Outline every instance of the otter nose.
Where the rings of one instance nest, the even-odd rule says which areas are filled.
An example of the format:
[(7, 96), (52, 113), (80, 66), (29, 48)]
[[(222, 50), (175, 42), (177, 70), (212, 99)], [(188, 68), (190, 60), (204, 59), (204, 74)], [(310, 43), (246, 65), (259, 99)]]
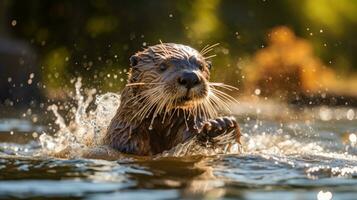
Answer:
[(199, 84), (200, 83), (200, 79), (196, 73), (192, 72), (185, 72), (179, 77), (178, 82), (179, 84), (184, 86), (188, 89), (189, 89)]

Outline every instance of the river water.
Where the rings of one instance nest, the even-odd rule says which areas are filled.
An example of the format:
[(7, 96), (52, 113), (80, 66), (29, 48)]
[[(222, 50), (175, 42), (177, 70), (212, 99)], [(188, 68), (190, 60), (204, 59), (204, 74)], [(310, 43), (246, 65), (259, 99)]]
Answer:
[[(356, 109), (347, 107), (312, 107), (298, 108), (270, 101), (250, 102), (242, 102), (232, 106), (232, 114), (236, 116), (243, 132), (242, 145), (239, 151), (233, 150), (218, 153), (206, 152), (201, 155), (181, 155), (168, 153), (154, 158), (125, 156), (112, 160), (83, 158), (79, 152), (84, 148), (94, 148), (119, 103), (119, 95), (111, 93), (95, 96), (93, 90), (87, 90), (86, 96), (81, 88), (81, 83), (77, 82), (74, 97), (76, 103), (65, 105), (50, 106), (49, 113), (35, 116), (48, 117), (55, 113), (54, 121), (38, 122), (31, 112), (15, 118), (3, 116), (0, 120), (0, 199), (10, 198), (29, 199), (47, 198), (68, 199), (192, 199), (285, 199), (317, 199), (321, 200), (338, 199), (357, 199), (357, 118)], [(63, 114), (63, 110), (73, 114), (68, 118)], [(67, 154), (57, 155), (65, 150)], [(91, 106), (92, 99), (95, 106)]]

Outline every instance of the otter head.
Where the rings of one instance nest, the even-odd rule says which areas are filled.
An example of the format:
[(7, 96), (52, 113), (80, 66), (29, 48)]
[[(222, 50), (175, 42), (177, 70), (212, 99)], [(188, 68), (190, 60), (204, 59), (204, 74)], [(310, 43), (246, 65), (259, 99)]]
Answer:
[(211, 65), (198, 51), (188, 46), (170, 43), (164, 43), (149, 47), (143, 51), (137, 53), (130, 58), (131, 67), (132, 67), (128, 86), (136, 86), (137, 90), (142, 93), (141, 95), (147, 96), (148, 101), (153, 104), (160, 102), (164, 102), (161, 106), (167, 110), (167, 107), (178, 108), (187, 108), (196, 106), (208, 96), (209, 88), (208, 82), (210, 73), (209, 72)]
[(217, 111), (227, 105), (224, 101), (232, 98), (228, 95), (214, 88), (215, 87), (229, 87), (220, 83), (210, 83), (209, 81), (211, 64), (204, 55), (214, 47), (209, 45), (200, 52), (188, 46), (171, 43), (162, 43), (147, 48), (142, 51), (137, 53), (130, 58), (131, 68), (129, 75), (128, 83), (125, 91), (129, 91), (130, 97), (121, 97), (127, 99), (133, 102), (126, 102), (125, 105), (139, 104), (136, 108), (135, 113), (132, 119), (142, 120), (150, 114), (159, 115), (173, 114), (171, 111), (182, 110), (190, 115), (196, 116), (207, 119), (217, 115)]

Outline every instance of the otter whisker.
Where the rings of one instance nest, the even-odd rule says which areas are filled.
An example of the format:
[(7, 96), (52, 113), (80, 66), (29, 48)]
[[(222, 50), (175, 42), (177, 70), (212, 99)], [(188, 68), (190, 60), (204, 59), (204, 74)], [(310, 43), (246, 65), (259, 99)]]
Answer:
[(167, 102), (168, 97), (167, 96), (163, 96), (165, 97), (161, 99), (159, 104), (157, 105), (155, 110), (154, 113), (154, 117), (155, 117), (160, 113), (162, 113), (163, 108), (164, 110), (165, 105)]
[(148, 99), (149, 103), (150, 101), (150, 106), (148, 106), (148, 109), (147, 109), (145, 114), (150, 114), (155, 108), (156, 110), (158, 106), (157, 102), (162, 103), (165, 101), (165, 96), (163, 96), (159, 91), (161, 90), (158, 90), (154, 92), (148, 97), (152, 99)]
[(169, 112), (169, 108), (171, 105), (171, 101), (168, 101), (166, 104), (164, 111), (164, 114), (162, 118), (162, 123), (164, 123), (166, 118), (166, 116)]
[(152, 119), (152, 123), (159, 113), (162, 113), (166, 108), (165, 112), (165, 116), (168, 111), (166, 106), (170, 104), (169, 102), (168, 104), (169, 97), (164, 95), (161, 95), (163, 94), (158, 92), (161, 90), (157, 90), (153, 93), (151, 93), (150, 97), (147, 99), (148, 103), (142, 108), (140, 112), (139, 117), (143, 117), (148, 116), (151, 114), (149, 113), (153, 113)]
[(223, 97), (228, 100), (234, 103), (239, 103), (236, 99), (229, 95), (228, 94), (216, 89), (212, 88), (211, 87), (212, 92)]
[(161, 40), (158, 41), (160, 41), (160, 45), (159, 46), (162, 50), (164, 52), (164, 56), (167, 57), (169, 57), (171, 55), (164, 44), (163, 44)]
[(205, 121), (208, 120), (208, 115), (207, 110), (205, 106), (205, 102), (204, 102), (200, 104), (199, 104), (197, 109), (199, 114), (198, 113), (198, 117), (202, 118), (204, 122)]
[[(131, 120), (136, 119), (134, 118), (138, 117), (139, 121), (142, 121), (145, 117), (147, 110), (153, 105), (150, 103), (145, 104), (142, 108), (141, 108), (133, 115)], [(145, 102), (147, 102), (146, 100)]]
[(218, 110), (223, 107), (224, 109), (225, 105), (221, 101), (217, 100), (218, 98), (213, 94), (212, 93), (209, 97), (210, 100), (207, 105), (208, 105), (208, 108), (210, 109), (210, 113), (211, 112), (215, 110)]
[(136, 104), (142, 101), (150, 95), (148, 94), (138, 94), (136, 95), (135, 95), (131, 97), (127, 100), (126, 101), (126, 102), (130, 102), (134, 100), (136, 101), (132, 103)]
[(213, 105), (216, 103), (212, 101), (212, 97), (210, 96), (214, 95), (214, 94), (210, 92), (207, 97), (207, 101), (205, 101), (204, 105), (205, 105), (204, 107), (208, 116), (206, 117), (210, 118), (212, 115), (216, 115), (217, 113), (217, 108), (219, 108), (219, 105)]
[(231, 112), (229, 108), (229, 106), (226, 102), (221, 100), (220, 98), (213, 94), (210, 97), (210, 99), (213, 105), (214, 104), (218, 110), (218, 108), (223, 108), (223, 109), (228, 111)]
[(216, 109), (228, 107), (228, 104), (224, 101), (228, 100), (226, 98), (225, 100), (221, 99), (222, 97), (217, 96), (215, 91), (211, 89), (209, 94), (210, 104), (211, 102), (212, 106), (216, 106)]
[(219, 43), (215, 43), (217, 44), (214, 44), (210, 46), (206, 46), (206, 48), (203, 48), (200, 52), (201, 55), (203, 56), (209, 52), (213, 50), (213, 48), (221, 44)]
[(184, 120), (186, 127), (187, 131), (189, 129), (187, 121), (186, 112), (185, 108), (183, 111), (184, 116)]
[(129, 83), (124, 86), (131, 86), (146, 85), (160, 85), (165, 83), (148, 83), (142, 82), (138, 82), (136, 83)]
[[(210, 50), (208, 49), (211, 49), (215, 46), (211, 45), (206, 45), (200, 52), (201, 56), (202, 55), (206, 54), (204, 53)], [(218, 43), (217, 44), (218, 46)]]
[(156, 110), (154, 112), (154, 117), (156, 117), (158, 113), (163, 113), (163, 116), (162, 123), (164, 122), (166, 115), (169, 111), (169, 107), (171, 103), (170, 100), (171, 99), (167, 96), (164, 96), (164, 97), (156, 108)]
[(228, 94), (220, 90), (214, 89), (216, 88), (211, 88), (211, 89), (215, 95), (216, 94), (223, 96), (229, 100), (234, 101), (232, 102), (238, 103), (238, 102), (235, 98)]
[(222, 83), (220, 83), (210, 82), (209, 85), (215, 87), (219, 87), (232, 91), (232, 90), (236, 90), (239, 91), (239, 88), (237, 88), (233, 86)]
[(210, 45), (207, 44), (207, 45), (203, 47), (200, 51), (200, 55), (201, 54), (205, 51), (205, 49), (209, 47)]
[[(155, 107), (155, 102), (161, 98), (161, 95), (158, 89), (157, 91), (156, 88), (154, 88), (152, 89), (147, 90), (141, 94), (143, 97), (142, 99), (143, 103), (142, 103), (143, 105), (139, 110), (137, 113), (136, 112), (132, 118), (138, 117), (140, 120), (140, 121), (144, 119), (147, 114)], [(149, 99), (154, 97), (154, 101), (150, 101)]]
[(206, 57), (203, 58), (206, 60), (217, 56), (218, 55), (214, 54)]
[(231, 112), (231, 110), (229, 108), (229, 104), (224, 100), (223, 100), (219, 97), (215, 95), (213, 96), (211, 96), (211, 100), (214, 105), (217, 106), (218, 111), (219, 110), (225, 110)]
[(172, 111), (173, 105), (172, 107), (173, 101), (172, 97), (171, 99), (170, 97), (169, 100), (167, 103), (164, 114), (163, 121), (165, 120), (166, 115), (170, 115), (170, 114)]
[(204, 100), (199, 102), (195, 102), (195, 107), (194, 111), (195, 113), (194, 115), (196, 119), (197, 117), (202, 119), (203, 117), (203, 120), (207, 120), (211, 114), (209, 114), (206, 108), (205, 100), (206, 101), (208, 100), (206, 99)]
[(173, 106), (174, 110), (171, 115), (169, 120), (171, 121), (172, 118), (177, 111), (177, 115), (178, 117), (179, 113), (178, 111), (176, 99), (174, 100), (173, 101)]
[(126, 101), (129, 102), (133, 100), (137, 101), (135, 103), (139, 102), (148, 97), (151, 95), (153, 95), (151, 94), (157, 90), (154, 87), (153, 89), (149, 89), (148, 88), (149, 92), (143, 93), (138, 94), (133, 96)]

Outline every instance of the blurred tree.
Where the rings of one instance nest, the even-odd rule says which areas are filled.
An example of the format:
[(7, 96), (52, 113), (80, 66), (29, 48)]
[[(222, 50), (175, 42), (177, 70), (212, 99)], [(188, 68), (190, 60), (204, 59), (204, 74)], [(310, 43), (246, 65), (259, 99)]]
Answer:
[(323, 0), (310, 1), (282, 0), (278, 1), (258, 0), (237, 1), (233, 0), (199, 0), (167, 1), (121, 0), (123, 1), (105, 0), (73, 1), (69, 0), (37, 0), (29, 1), (9, 0), (9, 5), (5, 8), (9, 14), (5, 20), (7, 24), (13, 18), (17, 19), (17, 26), (11, 30), (11, 35), (28, 40), (39, 51), (43, 75), (50, 89), (58, 88), (63, 89), (72, 77), (83, 76), (87, 83), (100, 89), (117, 91), (124, 83), (125, 73), (124, 69), (128, 69), (128, 59), (130, 55), (144, 47), (157, 43), (158, 41), (184, 43), (199, 49), (208, 44), (221, 43), (214, 53), (219, 55), (214, 60), (214, 78), (233, 84), (239, 84), (242, 63), (256, 51), (265, 47), (264, 37), (267, 31), (278, 25), (286, 25), (295, 31), (297, 35), (307, 39), (324, 62), (340, 70), (357, 70), (357, 58), (354, 54), (357, 43), (355, 36), (357, 32), (356, 26), (357, 22), (357, 1), (341, 0), (343, 1)]

